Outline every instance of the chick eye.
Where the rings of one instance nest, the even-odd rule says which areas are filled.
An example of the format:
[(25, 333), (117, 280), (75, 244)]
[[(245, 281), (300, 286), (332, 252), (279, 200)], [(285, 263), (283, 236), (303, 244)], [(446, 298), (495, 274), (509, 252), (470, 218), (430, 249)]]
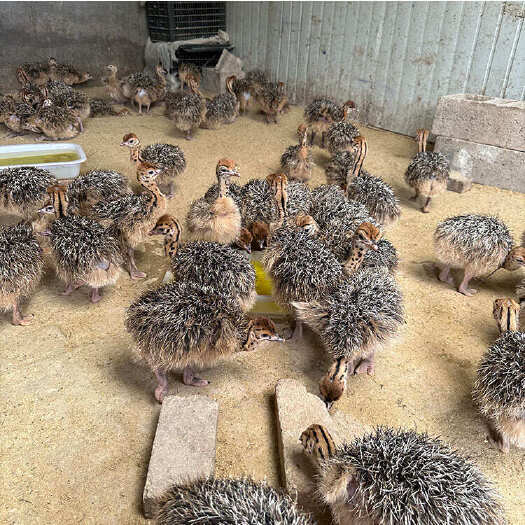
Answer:
[(260, 336), (261, 339), (269, 339), (269, 334), (265, 333), (262, 333)]
[(150, 175), (154, 175), (155, 173), (155, 171), (153, 170), (149, 170), (148, 173)]

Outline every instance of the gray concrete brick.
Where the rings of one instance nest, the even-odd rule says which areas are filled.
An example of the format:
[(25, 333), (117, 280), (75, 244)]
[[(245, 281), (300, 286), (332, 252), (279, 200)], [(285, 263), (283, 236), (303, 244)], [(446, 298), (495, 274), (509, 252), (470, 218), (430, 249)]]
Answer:
[(218, 418), (218, 402), (203, 396), (196, 396), (186, 397), (168, 396), (164, 399), (161, 409), (152, 449), (146, 481), (143, 494), (143, 511), (146, 518), (153, 518), (157, 510), (157, 501), (171, 485), (213, 475), (215, 467), (217, 422)]
[(435, 113), (432, 129), (433, 134), (504, 148), (525, 151), (525, 102), (477, 95), (461, 94), (440, 97)]
[(466, 141), (449, 137), (437, 136), (434, 150), (441, 152), (449, 158), (452, 170), (457, 170), (465, 177), (476, 183), (488, 185), (525, 193), (525, 152)]
[(448, 180), (447, 189), (458, 193), (463, 193), (468, 191), (472, 189), (472, 180), (463, 175), (461, 172), (455, 170), (451, 170), (450, 175)]
[(344, 440), (350, 440), (370, 429), (366, 426), (339, 411), (335, 412), (333, 416), (329, 413), (323, 401), (317, 396), (307, 392), (304, 384), (292, 379), (283, 379), (277, 382), (275, 391), (276, 399), (276, 410), (278, 429), (279, 450), (284, 487), (292, 494), (297, 494), (299, 504), (305, 507), (309, 512), (313, 512), (318, 518), (323, 516), (323, 510), (318, 507), (315, 501), (313, 479), (315, 472), (314, 465), (310, 458), (305, 455), (299, 439), (302, 432), (312, 424), (319, 424), (325, 426), (331, 434), (337, 446)]

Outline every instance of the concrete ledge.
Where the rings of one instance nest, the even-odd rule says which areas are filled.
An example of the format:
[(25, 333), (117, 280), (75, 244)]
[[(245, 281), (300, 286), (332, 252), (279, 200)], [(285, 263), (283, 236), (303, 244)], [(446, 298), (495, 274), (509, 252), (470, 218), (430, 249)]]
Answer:
[(440, 97), (435, 113), (432, 129), (433, 134), (504, 148), (525, 151), (525, 102), (513, 100), (466, 94), (457, 94)]
[(218, 403), (204, 396), (192, 396), (188, 397), (168, 396), (163, 401), (152, 449), (148, 472), (143, 494), (143, 510), (146, 518), (153, 518), (157, 511), (157, 501), (171, 485), (213, 475), (215, 467), (217, 422), (218, 418)]
[(436, 139), (434, 150), (444, 154), (449, 158), (451, 170), (457, 170), (465, 177), (474, 182), (525, 193), (525, 152), (476, 143), (449, 137), (439, 136)]
[(302, 432), (312, 424), (319, 424), (325, 426), (331, 434), (337, 446), (344, 440), (350, 440), (369, 430), (368, 427), (338, 411), (332, 417), (328, 411), (324, 403), (318, 396), (308, 393), (304, 385), (293, 379), (282, 379), (277, 383), (275, 392), (276, 398), (276, 411), (278, 427), (279, 450), (284, 486), (293, 495), (297, 494), (297, 500), (306, 510), (315, 514), (320, 523), (325, 521), (326, 517), (323, 510), (317, 506), (314, 491), (313, 477), (315, 473), (314, 465), (310, 458), (305, 455), (299, 439)]

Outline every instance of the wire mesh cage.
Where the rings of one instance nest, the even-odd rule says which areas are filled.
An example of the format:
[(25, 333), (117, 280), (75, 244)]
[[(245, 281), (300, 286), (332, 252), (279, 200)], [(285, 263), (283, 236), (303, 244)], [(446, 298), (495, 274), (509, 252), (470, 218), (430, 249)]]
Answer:
[(186, 40), (213, 36), (220, 30), (226, 30), (226, 2), (146, 2), (146, 13), (150, 38), (153, 42), (160, 41), (169, 41)]

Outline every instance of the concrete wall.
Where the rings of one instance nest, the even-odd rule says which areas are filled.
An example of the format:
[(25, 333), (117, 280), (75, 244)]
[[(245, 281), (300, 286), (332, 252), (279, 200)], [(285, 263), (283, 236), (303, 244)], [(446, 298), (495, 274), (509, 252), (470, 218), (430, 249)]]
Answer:
[(468, 93), (522, 100), (525, 96), (525, 2), (518, 1), (466, 2), (330, 2), (227, 2), (227, 28), (237, 56), (244, 60), (245, 69), (258, 68), (268, 71), (273, 78), (286, 82), (289, 92), (297, 102), (307, 102), (317, 95), (329, 95), (341, 101), (355, 100), (364, 121), (381, 128), (413, 135), (418, 127), (430, 127), (439, 96), (455, 93)]
[(103, 66), (110, 63), (117, 64), (123, 73), (141, 70), (144, 65), (144, 46), (148, 35), (145, 10), (138, 2), (0, 2), (0, 91), (16, 87), (15, 69), (22, 62), (46, 60), (48, 56), (53, 56), (59, 61), (73, 64), (80, 69), (88, 71), (96, 78), (101, 76)]

